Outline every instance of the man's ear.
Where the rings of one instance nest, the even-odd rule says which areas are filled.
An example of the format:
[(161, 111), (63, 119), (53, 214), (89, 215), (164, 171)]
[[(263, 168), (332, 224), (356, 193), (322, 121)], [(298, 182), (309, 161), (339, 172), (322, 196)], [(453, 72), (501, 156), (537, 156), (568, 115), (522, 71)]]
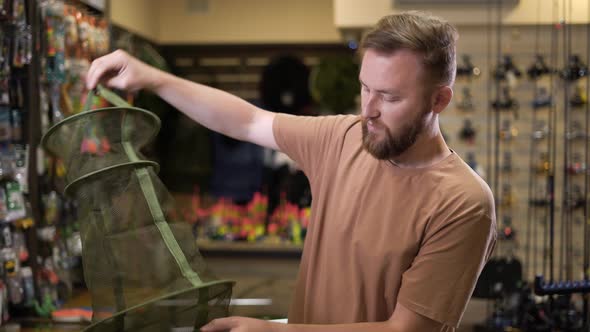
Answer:
[(449, 104), (452, 98), (453, 94), (453, 90), (448, 86), (437, 87), (433, 96), (432, 107), (432, 111), (436, 114), (441, 113)]

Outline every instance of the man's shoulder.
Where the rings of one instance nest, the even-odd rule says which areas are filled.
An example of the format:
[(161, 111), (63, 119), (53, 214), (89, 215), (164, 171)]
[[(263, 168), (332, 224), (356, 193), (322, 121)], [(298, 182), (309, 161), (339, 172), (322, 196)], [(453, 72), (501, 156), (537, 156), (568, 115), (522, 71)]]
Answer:
[(344, 131), (342, 132), (347, 132), (351, 129), (358, 126), (360, 129), (361, 119), (359, 115), (347, 114), (341, 114), (337, 115), (327, 115), (319, 116), (317, 117), (326, 121), (330, 121), (334, 123), (334, 127)]
[(281, 113), (277, 113), (274, 120), (273, 127), (276, 134), (284, 131), (287, 132), (297, 132), (306, 131), (315, 135), (343, 136), (350, 132), (352, 128), (358, 127), (359, 128), (358, 132), (360, 133), (360, 125), (361, 121), (360, 116), (351, 114), (328, 115), (308, 116), (304, 116)]
[(295, 122), (300, 121), (333, 123), (335, 125), (341, 126), (348, 127), (352, 126), (357, 123), (360, 123), (361, 120), (359, 115), (351, 114), (342, 114), (320, 115), (295, 115), (284, 113), (276, 113), (275, 118), (275, 122)]
[(447, 194), (443, 195), (448, 198), (447, 202), (458, 204), (465, 208), (468, 206), (476, 206), (482, 209), (483, 213), (489, 216), (493, 215), (494, 208), (494, 197), (490, 188), (486, 182), (457, 155), (452, 165), (452, 170), (446, 174), (440, 184), (441, 190)]

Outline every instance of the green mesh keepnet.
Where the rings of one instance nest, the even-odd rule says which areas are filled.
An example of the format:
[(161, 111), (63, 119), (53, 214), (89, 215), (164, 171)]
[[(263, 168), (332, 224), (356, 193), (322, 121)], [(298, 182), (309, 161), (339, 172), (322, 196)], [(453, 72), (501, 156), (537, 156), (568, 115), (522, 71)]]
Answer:
[(159, 118), (149, 111), (132, 107), (111, 91), (99, 86), (97, 92), (116, 107), (88, 110), (94, 95), (90, 92), (85, 111), (67, 118), (52, 127), (42, 139), (42, 146), (50, 153), (62, 159), (66, 169), (66, 194), (76, 197), (79, 203), (79, 213), (83, 251), (84, 276), (92, 298), (93, 322), (85, 331), (195, 331), (212, 319), (227, 316), (233, 281), (217, 280), (207, 273), (205, 264), (197, 249), (190, 225), (185, 222), (174, 220), (174, 208), (171, 196), (157, 176), (158, 164), (145, 158), (139, 150), (154, 138), (160, 127)]

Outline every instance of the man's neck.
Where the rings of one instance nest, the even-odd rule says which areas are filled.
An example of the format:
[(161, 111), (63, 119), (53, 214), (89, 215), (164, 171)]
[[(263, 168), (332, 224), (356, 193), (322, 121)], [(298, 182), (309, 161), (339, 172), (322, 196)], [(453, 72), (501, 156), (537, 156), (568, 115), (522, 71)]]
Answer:
[(441, 161), (447, 157), (452, 153), (445, 141), (439, 129), (436, 128), (429, 132), (425, 130), (417, 139), (417, 141), (407, 150), (399, 156), (390, 159), (390, 162), (396, 166), (402, 168), (422, 168), (431, 166)]

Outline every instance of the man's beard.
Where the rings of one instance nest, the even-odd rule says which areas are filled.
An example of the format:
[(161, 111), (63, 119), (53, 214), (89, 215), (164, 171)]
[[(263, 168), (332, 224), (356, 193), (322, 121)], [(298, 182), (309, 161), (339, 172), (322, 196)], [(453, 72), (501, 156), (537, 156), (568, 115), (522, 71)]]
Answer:
[(385, 160), (397, 157), (403, 153), (408, 149), (416, 142), (418, 137), (422, 132), (424, 128), (424, 119), (425, 113), (421, 113), (418, 118), (400, 128), (398, 136), (394, 136), (390, 129), (378, 120), (372, 120), (372, 124), (376, 129), (385, 131), (385, 138), (379, 138), (377, 133), (369, 132), (367, 125), (368, 119), (362, 117), (362, 143), (366, 151), (376, 158), (381, 160)]

